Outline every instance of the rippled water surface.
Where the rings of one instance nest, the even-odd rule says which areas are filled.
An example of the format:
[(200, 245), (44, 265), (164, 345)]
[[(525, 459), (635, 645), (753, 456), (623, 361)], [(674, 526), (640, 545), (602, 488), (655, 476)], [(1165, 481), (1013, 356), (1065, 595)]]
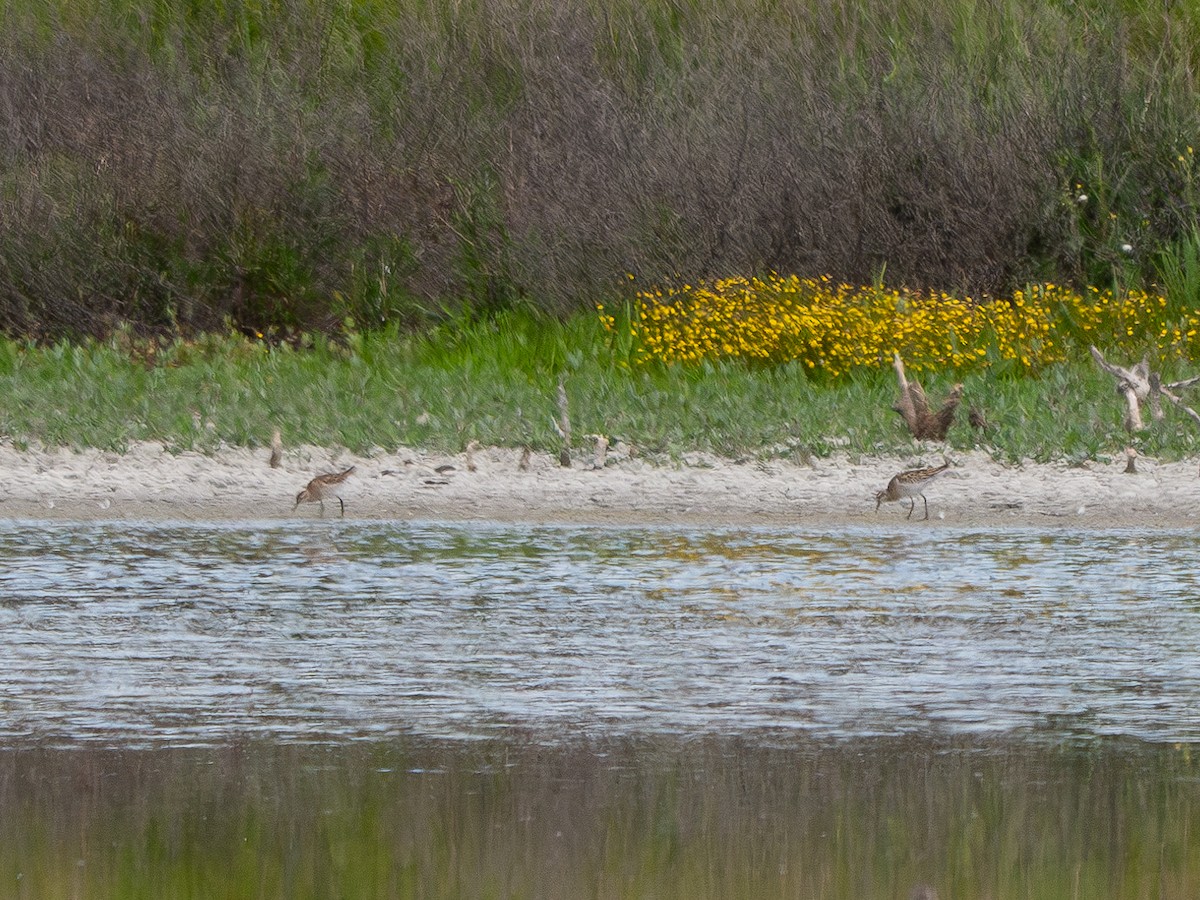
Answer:
[(69, 746), (97, 740), (123, 745), (207, 745), (249, 735), (299, 742), (412, 734), (440, 738), (489, 737), (526, 729), (549, 735), (795, 733), (837, 738), (913, 733), (982, 736), (1029, 732), (1054, 738), (1118, 734), (1158, 742), (1200, 740), (1200, 580), (1194, 536), (1181, 532), (904, 529), (815, 531), (655, 529), (311, 522), (257, 527), (177, 524), (5, 525), (0, 535), (0, 741)]

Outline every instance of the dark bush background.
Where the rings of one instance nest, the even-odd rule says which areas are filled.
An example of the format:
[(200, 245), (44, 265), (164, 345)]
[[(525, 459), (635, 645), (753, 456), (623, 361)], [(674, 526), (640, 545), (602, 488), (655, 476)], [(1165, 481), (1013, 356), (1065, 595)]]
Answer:
[(0, 17), (0, 330), (42, 339), (105, 334), (122, 323), (149, 333), (226, 329), (293, 331), (418, 325), (464, 309), (482, 313), (523, 303), (563, 314), (626, 290), (628, 272), (643, 284), (767, 270), (969, 292), (1001, 292), (1040, 278), (1118, 286), (1155, 279), (1195, 242), (1197, 201), (1190, 146), (1197, 138), (1200, 17), (1189, 4), (946, 0), (799, 0), (795, 3), (563, 0), (225, 2), (98, 0), (89, 4), (12, 0)]

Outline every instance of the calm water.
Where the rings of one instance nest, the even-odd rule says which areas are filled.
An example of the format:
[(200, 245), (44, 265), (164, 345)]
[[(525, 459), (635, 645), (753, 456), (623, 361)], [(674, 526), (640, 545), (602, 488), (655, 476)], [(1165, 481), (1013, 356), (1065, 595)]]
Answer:
[(1200, 588), (1195, 537), (1187, 532), (900, 529), (834, 531), (626, 529), (425, 524), (363, 525), (327, 521), (250, 527), (202, 525), (7, 525), (0, 533), (0, 743), (67, 747), (98, 741), (120, 746), (206, 746), (248, 737), (304, 743), (411, 736), (454, 739), (534, 732), (543, 740), (635, 734), (807, 736), (842, 739), (909, 734), (968, 736), (1030, 734), (1055, 740), (1121, 735), (1153, 742), (1200, 741)]

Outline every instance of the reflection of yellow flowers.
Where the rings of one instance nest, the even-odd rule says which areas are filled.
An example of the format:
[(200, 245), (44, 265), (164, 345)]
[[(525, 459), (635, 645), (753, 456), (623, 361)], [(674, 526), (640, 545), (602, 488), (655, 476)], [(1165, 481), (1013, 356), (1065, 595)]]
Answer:
[[(1003, 361), (1023, 369), (1036, 369), (1065, 358), (1064, 342), (1075, 336), (1079, 341), (1141, 353), (1149, 346), (1179, 354), (1200, 354), (1200, 313), (1169, 314), (1163, 296), (1135, 290), (1119, 297), (1091, 288), (1082, 293), (1054, 284), (1037, 285), (1004, 298), (959, 298), (947, 294), (834, 284), (828, 277), (809, 279), (773, 275), (765, 278), (733, 278), (671, 290), (657, 289), (639, 292), (632, 325), (640, 360), (683, 363), (722, 359), (739, 359), (770, 364), (796, 360), (811, 370), (835, 376), (855, 368), (890, 365), (893, 351), (900, 353), (911, 370), (984, 368)], [(602, 321), (611, 331), (617, 328), (616, 319), (601, 312)]]

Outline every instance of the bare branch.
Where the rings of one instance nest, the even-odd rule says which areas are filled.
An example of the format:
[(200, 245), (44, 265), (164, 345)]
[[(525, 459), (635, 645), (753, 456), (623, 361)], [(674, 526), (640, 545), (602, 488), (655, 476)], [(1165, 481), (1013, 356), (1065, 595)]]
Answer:
[(897, 352), (893, 360), (901, 396), (894, 408), (904, 419), (915, 438), (922, 439), (944, 440), (962, 396), (963, 386), (959, 383), (953, 387), (950, 394), (936, 414), (930, 412), (925, 391), (919, 382), (907, 380), (902, 359)]
[(893, 363), (897, 376), (900, 397), (895, 409), (900, 413), (911, 430), (916, 430), (917, 416), (909, 383), (906, 378), (903, 361), (898, 352), (894, 352)]
[(1101, 369), (1107, 372), (1117, 378), (1125, 377), (1127, 374), (1126, 370), (1122, 369), (1107, 362), (1102, 353), (1092, 344), (1089, 348), (1092, 356)]
[(1125, 425), (1128, 431), (1138, 431), (1144, 427), (1140, 411), (1140, 401), (1149, 399), (1153, 419), (1157, 421), (1164, 418), (1160, 398), (1164, 397), (1200, 425), (1200, 414), (1184, 403), (1172, 390), (1200, 383), (1200, 375), (1164, 385), (1157, 373), (1150, 372), (1148, 357), (1144, 357), (1132, 370), (1109, 363), (1096, 347), (1092, 346), (1090, 350), (1100, 368), (1117, 378), (1117, 391), (1125, 397), (1127, 404)]
[(1176, 390), (1191, 386), (1200, 383), (1200, 375), (1198, 375), (1181, 381), (1173, 382), (1166, 384), (1165, 388), (1172, 390)]
[(1198, 413), (1192, 408), (1183, 403), (1181, 399), (1170, 391), (1160, 387), (1160, 393), (1184, 412), (1200, 425), (1200, 413)]
[(1131, 432), (1143, 430), (1144, 426), (1140, 409), (1140, 401), (1148, 398), (1151, 394), (1148, 359), (1146, 357), (1132, 370), (1109, 363), (1093, 344), (1089, 349), (1098, 366), (1117, 379), (1116, 391), (1125, 397), (1127, 406), (1125, 425), (1126, 429)]
[(557, 388), (557, 401), (559, 413), (559, 421), (555, 423), (558, 432), (563, 441), (563, 445), (559, 453), (560, 466), (569, 467), (571, 463), (570, 454), (572, 439), (572, 432), (570, 419), (568, 398), (563, 379), (560, 377)]
[(1152, 419), (1155, 421), (1161, 421), (1164, 415), (1160, 395), (1162, 390), (1160, 376), (1156, 373), (1150, 373), (1148, 378), (1149, 384), (1149, 397)]

